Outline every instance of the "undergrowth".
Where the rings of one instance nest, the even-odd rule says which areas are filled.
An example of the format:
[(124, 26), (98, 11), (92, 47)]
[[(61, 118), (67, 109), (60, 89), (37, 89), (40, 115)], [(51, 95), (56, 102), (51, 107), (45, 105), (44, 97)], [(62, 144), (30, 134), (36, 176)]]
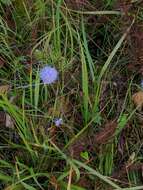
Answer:
[[(142, 144), (143, 132), (142, 124), (139, 120), (138, 114), (142, 114), (133, 103), (132, 96), (136, 91), (142, 90), (141, 82), (142, 78), (142, 64), (141, 66), (143, 48), (140, 44), (142, 39), (142, 2), (138, 0), (129, 2), (105, 0), (100, 1), (92, 0), (80, 0), (76, 1), (70, 0), (0, 0), (0, 106), (0, 189), (9, 190), (42, 190), (47, 189), (52, 190), (96, 190), (110, 190), (115, 189), (134, 190), (143, 189), (142, 178), (142, 153), (143, 149)], [(40, 70), (47, 65), (58, 70), (58, 79), (53, 84), (44, 84), (40, 77)], [(54, 121), (60, 120), (59, 125)], [(136, 57), (140, 58), (138, 63)], [(136, 52), (140, 52), (139, 56)]]

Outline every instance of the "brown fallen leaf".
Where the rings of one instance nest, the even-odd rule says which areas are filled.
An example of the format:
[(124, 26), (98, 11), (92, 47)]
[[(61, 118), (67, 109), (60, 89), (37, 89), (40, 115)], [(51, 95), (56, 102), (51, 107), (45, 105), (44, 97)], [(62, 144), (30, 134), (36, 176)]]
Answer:
[(52, 186), (53, 188), (54, 186), (55, 190), (60, 190), (60, 186), (55, 176), (51, 176), (50, 183)]
[(133, 93), (132, 99), (136, 107), (138, 107), (138, 110), (141, 110), (143, 106), (143, 91), (140, 91), (138, 92), (134, 94)]
[(5, 126), (9, 128), (14, 128), (14, 123), (10, 115), (8, 114), (6, 114), (6, 117)]
[(0, 126), (4, 126), (10, 128), (14, 128), (14, 123), (10, 115), (3, 111), (0, 111)]
[(5, 61), (1, 56), (0, 59), (0, 68), (2, 68), (4, 66), (5, 62)]
[(0, 95), (4, 94), (8, 94), (7, 93), (10, 88), (10, 86), (8, 85), (1, 85), (0, 88)]
[(99, 132), (95, 135), (95, 143), (102, 144), (104, 144), (108, 142), (113, 136), (117, 127), (117, 122), (115, 121), (109, 121), (106, 125), (105, 123), (105, 127)]

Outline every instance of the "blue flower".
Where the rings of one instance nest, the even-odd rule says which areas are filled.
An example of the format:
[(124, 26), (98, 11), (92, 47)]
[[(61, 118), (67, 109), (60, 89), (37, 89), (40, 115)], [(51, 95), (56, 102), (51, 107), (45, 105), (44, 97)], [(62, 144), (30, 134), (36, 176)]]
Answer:
[(58, 78), (58, 71), (54, 68), (50, 66), (46, 66), (40, 70), (40, 78), (43, 82), (45, 84), (50, 84), (55, 82)]
[(57, 126), (58, 127), (63, 124), (63, 122), (62, 118), (57, 118), (54, 120), (55, 126)]

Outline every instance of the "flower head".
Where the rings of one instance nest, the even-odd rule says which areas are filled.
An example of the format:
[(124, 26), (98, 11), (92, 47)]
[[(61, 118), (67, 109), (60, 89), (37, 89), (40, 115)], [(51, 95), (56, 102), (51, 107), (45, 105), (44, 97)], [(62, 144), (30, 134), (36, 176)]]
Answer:
[(57, 118), (54, 120), (55, 126), (57, 126), (58, 127), (63, 124), (63, 122), (62, 118)]
[(56, 81), (58, 77), (58, 71), (54, 68), (50, 66), (46, 66), (40, 70), (40, 77), (44, 84), (50, 84)]

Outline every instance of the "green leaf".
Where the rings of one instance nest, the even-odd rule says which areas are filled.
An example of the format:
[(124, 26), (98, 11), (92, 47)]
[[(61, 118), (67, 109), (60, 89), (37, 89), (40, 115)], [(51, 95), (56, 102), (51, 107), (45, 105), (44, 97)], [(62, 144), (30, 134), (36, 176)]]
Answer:
[(127, 124), (128, 120), (128, 114), (124, 114), (120, 116), (118, 120), (118, 126), (115, 133), (115, 136), (119, 134), (125, 126)]
[(87, 64), (85, 59), (84, 50), (82, 43), (80, 42), (81, 55), (82, 69), (82, 83), (83, 99), (83, 108), (84, 112), (83, 112), (85, 123), (86, 125), (88, 120), (89, 107), (88, 103), (89, 97), (89, 91), (88, 87), (89, 88), (88, 86), (89, 82), (88, 75)]
[(95, 116), (94, 123), (97, 124), (101, 125), (102, 119), (101, 114), (98, 112), (96, 112)]
[(128, 115), (127, 114), (123, 114), (119, 119), (118, 121), (118, 125), (121, 129), (122, 128), (126, 125), (128, 118), (127, 117)]
[(30, 185), (27, 184), (23, 182), (20, 183), (25, 187), (26, 190), (37, 190), (35, 188)]
[(43, 61), (45, 56), (43, 51), (42, 51), (38, 49), (37, 48), (34, 52), (34, 57), (39, 61)]
[(20, 184), (16, 185), (12, 185), (5, 187), (7, 188), (3, 190), (25, 190), (25, 188)]
[(12, 182), (12, 177), (5, 175), (1, 173), (0, 174), (0, 180), (8, 182)]
[(86, 160), (89, 160), (89, 155), (87, 151), (83, 152), (81, 152), (80, 156)]
[(0, 3), (2, 3), (6, 5), (10, 5), (11, 4), (11, 0), (0, 0)]
[(83, 45), (85, 50), (85, 54), (87, 58), (87, 61), (89, 66), (90, 72), (92, 79), (93, 82), (95, 79), (95, 70), (93, 61), (91, 56), (90, 53), (88, 46), (88, 44), (86, 34), (84, 25), (83, 20), (82, 18), (82, 29), (83, 41)]

